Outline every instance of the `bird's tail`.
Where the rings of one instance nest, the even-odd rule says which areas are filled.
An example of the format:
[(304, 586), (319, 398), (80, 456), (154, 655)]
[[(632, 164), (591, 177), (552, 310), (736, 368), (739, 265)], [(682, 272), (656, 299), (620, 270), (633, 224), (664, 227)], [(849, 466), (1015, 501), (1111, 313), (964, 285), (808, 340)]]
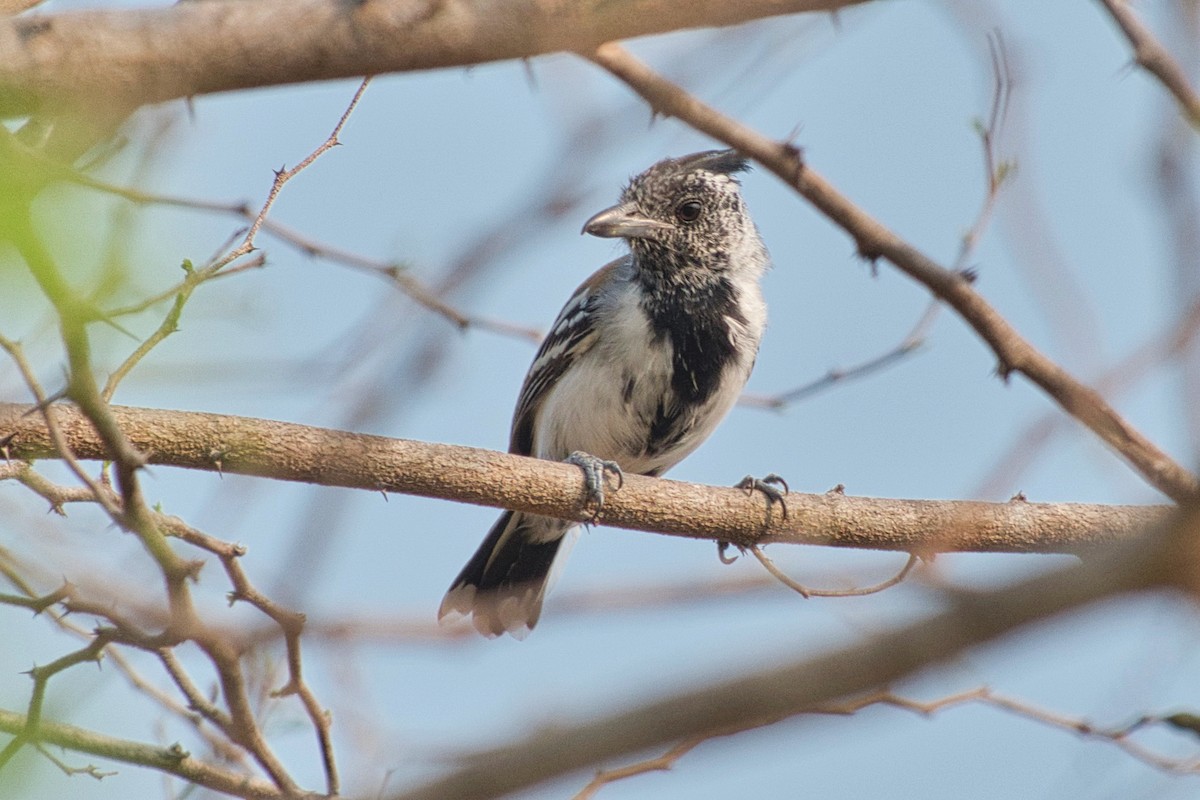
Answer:
[(539, 618), (552, 566), (570, 523), (548, 518), (508, 511), (499, 518), (475, 553), (452, 584), (441, 604), (438, 615), (439, 621), (452, 614), (470, 615), (475, 628), (485, 636), (494, 637), (507, 632), (520, 639), (535, 626)]

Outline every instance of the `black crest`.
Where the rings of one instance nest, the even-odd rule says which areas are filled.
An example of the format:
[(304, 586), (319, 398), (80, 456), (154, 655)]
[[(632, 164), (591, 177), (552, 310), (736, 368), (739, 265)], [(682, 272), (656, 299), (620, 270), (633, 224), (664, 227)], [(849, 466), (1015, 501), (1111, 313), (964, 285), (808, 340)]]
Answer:
[(679, 169), (687, 171), (701, 169), (720, 174), (731, 175), (749, 171), (751, 165), (748, 159), (736, 150), (727, 149), (700, 152), (678, 158), (673, 160)]

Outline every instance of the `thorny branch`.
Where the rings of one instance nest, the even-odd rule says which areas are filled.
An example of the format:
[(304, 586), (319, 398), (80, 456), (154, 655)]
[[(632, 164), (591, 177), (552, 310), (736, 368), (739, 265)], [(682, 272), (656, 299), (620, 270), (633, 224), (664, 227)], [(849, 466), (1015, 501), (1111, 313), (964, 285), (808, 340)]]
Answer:
[[(1012, 84), (1004, 42), (997, 31), (989, 35), (989, 51), (991, 58), (993, 78), (992, 96), (987, 121), (976, 121), (976, 129), (980, 139), (985, 181), (984, 197), (974, 222), (963, 235), (952, 270), (961, 274), (969, 274), (970, 260), (990, 223), (1002, 188), (1013, 171), (1015, 165), (1000, 158), (999, 143), (1008, 113)], [(822, 377), (783, 392), (772, 395), (743, 394), (739, 401), (742, 405), (779, 410), (839, 383), (873, 374), (893, 365), (921, 348), (942, 307), (940, 300), (935, 297), (928, 304), (913, 326), (895, 346), (883, 353), (849, 367), (831, 369)]]
[[(283, 800), (289, 796), (271, 784), (260, 779), (233, 772), (194, 758), (180, 745), (158, 746), (103, 735), (71, 725), (42, 720), (38, 726), (38, 740), (43, 743), (124, 763), (147, 767), (174, 775), (192, 784), (226, 794), (251, 800)], [(17, 735), (28, 726), (26, 715), (0, 709), (0, 731)]]
[(1132, 47), (1136, 63), (1155, 77), (1174, 97), (1182, 112), (1194, 128), (1200, 128), (1200, 94), (1192, 87), (1186, 71), (1140, 19), (1127, 0), (1098, 0), (1116, 23)]
[[(210, 630), (195, 609), (189, 586), (202, 563), (182, 558), (167, 539), (176, 537), (218, 556), (233, 586), (232, 600), (245, 600), (283, 628), (288, 656), (289, 679), (278, 695), (297, 694), (315, 729), (326, 778), (326, 794), (338, 795), (339, 783), (327, 715), (302, 677), (299, 639), (304, 617), (281, 607), (256, 590), (237, 561), (241, 549), (201, 533), (148, 507), (137, 475), (150, 459), (131, 439), (108, 403), (118, 384), (142, 358), (176, 329), (182, 309), (195, 288), (206, 280), (260, 263), (261, 257), (250, 258), (256, 236), (284, 185), (332, 147), (365, 89), (365, 80), (328, 138), (293, 169), (278, 171), (268, 196), (239, 244), (198, 271), (185, 264), (186, 278), (172, 293), (175, 301), (160, 325), (121, 363), (101, 390), (94, 377), (88, 324), (111, 318), (94, 310), (68, 282), (31, 223), (30, 205), (46, 181), (46, 176), (15, 181), (5, 200), (11, 240), (57, 315), (68, 363), (66, 396), (75, 402), (74, 416), (90, 434), (115, 473), (115, 489), (104, 479), (97, 481), (83, 470), (57, 422), (57, 409), (40, 387), (18, 343), (0, 336), (0, 345), (17, 365), (41, 413), (52, 454), (70, 464), (85, 486), (76, 490), (57, 487), (14, 458), (13, 439), (3, 439), (6, 477), (16, 478), (47, 499), (60, 512), (64, 502), (83, 499), (99, 504), (119, 527), (135, 534), (162, 574), (169, 608), (161, 632), (142, 629), (110, 604), (94, 602), (78, 594), (70, 585), (43, 597), (35, 597), (22, 580), (15, 581), (28, 595), (0, 595), (0, 602), (39, 609), (59, 601), (71, 612), (90, 614), (105, 621), (84, 647), (32, 672), (35, 686), (21, 728), (0, 753), (0, 769), (24, 746), (52, 741), (41, 723), (47, 684), (52, 676), (85, 660), (94, 660), (112, 643), (155, 653), (193, 710), (257, 763), (279, 794), (290, 797), (304, 794), (269, 747), (250, 703), (240, 652)], [(171, 649), (187, 640), (196, 644), (215, 668), (225, 705), (223, 709), (202, 697)], [(242, 775), (240, 796), (270, 796)], [(195, 783), (218, 788), (223, 776), (209, 774), (203, 766)], [(4, 134), (5, 155), (19, 159), (19, 146)], [(164, 768), (152, 759), (138, 763)]]
[[(1172, 720), (1175, 715), (1141, 717), (1126, 725), (1102, 727), (1083, 719), (1072, 717), (997, 693), (988, 687), (980, 687), (929, 701), (914, 700), (889, 690), (879, 690), (847, 701), (816, 706), (799, 714), (850, 716), (868, 707), (885, 705), (928, 717), (954, 707), (972, 704), (988, 707), (1086, 738), (1109, 742), (1134, 758), (1160, 770), (1180, 774), (1200, 773), (1200, 756), (1174, 757), (1153, 751), (1133, 739), (1133, 734), (1152, 725), (1178, 727)], [(740, 726), (684, 739), (658, 756), (616, 768), (599, 770), (588, 784), (574, 796), (572, 800), (591, 800), (603, 787), (621, 780), (650, 772), (670, 770), (682, 758), (700, 745), (719, 738), (774, 724), (795, 714), (746, 726)]]
[(790, 143), (772, 141), (734, 119), (727, 117), (653, 71), (617, 43), (609, 42), (588, 56), (640, 94), (658, 114), (673, 116), (756, 159), (852, 236), (862, 256), (871, 260), (884, 257), (957, 311), (992, 349), (998, 360), (998, 372), (1003, 379), (1015, 372), (1022, 373), (1127, 460), (1151, 485), (1178, 502), (1200, 495), (1200, 481), (1125, 420), (1097, 392), (1083, 384), (1025, 340), (972, 286), (968, 277), (939, 265), (860, 209), (803, 161), (799, 149)]
[(514, 741), (463, 756), (445, 775), (412, 790), (391, 795), (392, 800), (440, 800), (465, 796), (496, 797), (618, 757), (717, 732), (750, 728), (893, 685), (910, 674), (1027, 625), (1114, 596), (1159, 588), (1175, 588), (1196, 597), (1200, 578), (1194, 567), (1200, 545), (1200, 510), (1186, 508), (1142, 539), (1112, 548), (1102, 556), (988, 592), (947, 592), (943, 610), (931, 617), (875, 635), (838, 650), (753, 671), (747, 671), (601, 715), (547, 725)]

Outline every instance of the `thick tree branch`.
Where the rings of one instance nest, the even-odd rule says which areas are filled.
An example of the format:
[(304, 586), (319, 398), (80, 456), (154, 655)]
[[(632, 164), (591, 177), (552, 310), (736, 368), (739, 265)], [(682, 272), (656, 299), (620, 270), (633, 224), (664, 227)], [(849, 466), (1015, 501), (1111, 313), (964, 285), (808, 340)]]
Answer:
[[(787, 519), (772, 513), (769, 530), (764, 530), (765, 508), (761, 496), (738, 490), (630, 475), (621, 489), (608, 495), (602, 519), (608, 525), (688, 537), (730, 541), (736, 544), (798, 543), (928, 553), (947, 551), (1073, 553), (1136, 534), (1165, 514), (1159, 507), (875, 499), (850, 497), (838, 493), (789, 495)], [(155, 464), (362, 489), (420, 495), (584, 521), (590, 518), (579, 470), (574, 466), (467, 447), (387, 438), (242, 417), (114, 406), (111, 413), (131, 444)], [(24, 405), (0, 403), (0, 436), (11, 458), (57, 458), (43, 418)], [(68, 406), (56, 407), (59, 426), (74, 454), (85, 459), (109, 458), (102, 443), (81, 413)]]
[(0, 116), (30, 113), (46, 102), (74, 104), (99, 99), (106, 105), (134, 106), (209, 93), (320, 80), (474, 64), (561, 51), (590, 50), (605, 41), (691, 28), (730, 25), (775, 15), (840, 8), (862, 0), (632, 0), (580, 0), (552, 3), (540, 0), (284, 0), (182, 2), (164, 8), (71, 12), (0, 19)]
[(588, 56), (642, 96), (656, 113), (671, 116), (737, 149), (763, 165), (854, 238), (860, 254), (867, 259), (884, 258), (930, 290), (938, 298), (954, 309), (993, 351), (998, 359), (998, 373), (1005, 378), (1013, 372), (1020, 372), (1128, 461), (1151, 485), (1178, 502), (1200, 495), (1200, 481), (1119, 415), (1100, 394), (1079, 381), (1026, 340), (974, 288), (965, 274), (943, 267), (865, 212), (804, 163), (800, 150), (793, 143), (773, 141), (732, 118), (724, 115), (659, 75), (615, 43), (607, 43)]

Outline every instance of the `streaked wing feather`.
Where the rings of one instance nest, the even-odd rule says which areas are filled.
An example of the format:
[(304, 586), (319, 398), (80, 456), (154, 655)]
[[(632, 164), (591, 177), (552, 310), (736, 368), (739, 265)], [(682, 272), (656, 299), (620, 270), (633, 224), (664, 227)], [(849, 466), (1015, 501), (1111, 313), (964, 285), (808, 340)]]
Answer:
[(538, 350), (524, 382), (514, 414), (509, 450), (513, 454), (532, 455), (534, 450), (533, 436), (537, 414), (549, 391), (570, 366), (593, 346), (596, 336), (594, 312), (599, 301), (602, 288), (621, 264), (627, 261), (627, 257), (610, 263), (596, 272), (577, 288), (560, 312)]

